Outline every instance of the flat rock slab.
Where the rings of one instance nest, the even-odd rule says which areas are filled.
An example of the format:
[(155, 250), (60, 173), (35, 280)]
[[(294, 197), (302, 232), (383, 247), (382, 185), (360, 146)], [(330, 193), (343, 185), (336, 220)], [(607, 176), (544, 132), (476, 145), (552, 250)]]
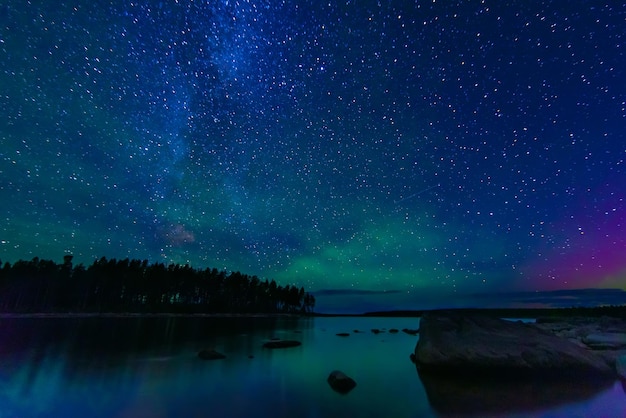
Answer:
[(599, 356), (567, 340), (528, 324), (503, 320), (486, 316), (448, 311), (434, 311), (423, 314), (420, 324), (420, 338), (415, 349), (415, 362), (422, 372), (448, 372), (453, 374), (470, 373), (487, 373), (494, 374), (513, 373), (513, 375), (540, 375), (546, 372), (577, 375), (582, 374), (604, 376), (615, 376), (615, 371)]
[(582, 342), (584, 338), (592, 334), (626, 334), (626, 321), (620, 318), (600, 317), (578, 317), (566, 318), (562, 317), (548, 318), (543, 318), (539, 317), (536, 322), (536, 326), (560, 337), (571, 339), (577, 339)]
[(582, 342), (588, 346), (594, 349), (618, 349), (626, 347), (626, 333), (599, 333), (595, 334), (590, 334), (582, 338)]

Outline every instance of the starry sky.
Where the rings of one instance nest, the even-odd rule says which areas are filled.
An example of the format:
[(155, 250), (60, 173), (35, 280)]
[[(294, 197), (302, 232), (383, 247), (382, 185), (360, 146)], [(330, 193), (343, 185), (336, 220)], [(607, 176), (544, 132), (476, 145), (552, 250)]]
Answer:
[(388, 295), (386, 307), (419, 308), (419, 297), (437, 305), (457, 295), (484, 295), (591, 288), (626, 288), (626, 60), (625, 53), (626, 4), (616, 1), (383, 0), (313, 1), (244, 0), (90, 1), (6, 1), (0, 6), (0, 255), (2, 262), (37, 257), (61, 261), (65, 253), (86, 264), (102, 256), (235, 270), (318, 292), (318, 308), (327, 295), (347, 297), (362, 307), (372, 295)]

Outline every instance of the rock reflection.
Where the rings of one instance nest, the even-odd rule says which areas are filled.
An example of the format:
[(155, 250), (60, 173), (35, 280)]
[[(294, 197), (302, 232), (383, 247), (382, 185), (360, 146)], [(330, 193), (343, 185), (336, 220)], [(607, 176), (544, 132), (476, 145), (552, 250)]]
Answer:
[(591, 378), (572, 379), (572, 377), (548, 376), (515, 378), (502, 376), (442, 375), (417, 371), (424, 386), (429, 403), (440, 417), (481, 417), (494, 414), (517, 414), (550, 409), (567, 403), (584, 401), (607, 389), (615, 382), (611, 379)]

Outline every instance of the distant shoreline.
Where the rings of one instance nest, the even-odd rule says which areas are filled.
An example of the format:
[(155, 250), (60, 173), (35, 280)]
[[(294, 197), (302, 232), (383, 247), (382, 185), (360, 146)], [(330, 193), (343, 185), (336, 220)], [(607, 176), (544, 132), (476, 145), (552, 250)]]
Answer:
[(526, 318), (549, 317), (578, 317), (582, 316), (597, 317), (606, 316), (626, 318), (626, 305), (618, 306), (576, 307), (536, 308), (455, 308), (449, 309), (415, 310), (382, 311), (365, 313), (358, 316), (375, 317), (421, 317), (424, 313), (434, 311), (452, 311), (469, 314), (479, 314), (504, 318)]
[(304, 315), (292, 313), (259, 313), (255, 314), (249, 313), (163, 313), (93, 313), (89, 312), (57, 313), (0, 313), (0, 319), (19, 318), (164, 318), (168, 317), (185, 318), (304, 318), (327, 317), (402, 317), (411, 318), (420, 317), (427, 312), (443, 310), (471, 314), (480, 314), (505, 318), (569, 317), (579, 317), (583, 316), (596, 317), (606, 316), (626, 318), (626, 305), (619, 306), (581, 307), (555, 308), (458, 308), (448, 309), (380, 311), (360, 313), (311, 313)]

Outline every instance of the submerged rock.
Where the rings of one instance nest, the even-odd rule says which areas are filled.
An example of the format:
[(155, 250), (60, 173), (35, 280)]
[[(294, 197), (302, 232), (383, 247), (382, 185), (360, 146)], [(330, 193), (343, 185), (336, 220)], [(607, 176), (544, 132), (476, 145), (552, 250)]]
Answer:
[(389, 329), (389, 333), (390, 333), (394, 334), (399, 332), (399, 330), (397, 329), (391, 328), (393, 329)]
[(198, 352), (198, 357), (204, 360), (212, 360), (223, 359), (227, 357), (223, 354), (218, 352), (212, 349), (203, 349)]
[(351, 391), (356, 385), (356, 383), (353, 379), (342, 372), (337, 370), (331, 372), (327, 379), (328, 382), (332, 389), (340, 393), (345, 394)]
[(480, 315), (463, 314), (450, 311), (435, 311), (423, 314), (420, 325), (420, 338), (415, 349), (415, 361), (421, 372), (447, 372), (455, 375), (473, 373), (500, 375), (504, 374), (523, 375), (538, 375), (554, 373), (576, 375), (614, 376), (615, 372), (602, 358), (567, 340), (556, 336), (529, 324), (507, 321)]
[(347, 337), (351, 335), (348, 333), (338, 333), (335, 335), (342, 337)]
[(300, 341), (290, 340), (270, 340), (272, 341), (265, 342), (263, 345), (264, 348), (276, 349), (277, 348), (286, 348), (300, 346), (301, 342)]

